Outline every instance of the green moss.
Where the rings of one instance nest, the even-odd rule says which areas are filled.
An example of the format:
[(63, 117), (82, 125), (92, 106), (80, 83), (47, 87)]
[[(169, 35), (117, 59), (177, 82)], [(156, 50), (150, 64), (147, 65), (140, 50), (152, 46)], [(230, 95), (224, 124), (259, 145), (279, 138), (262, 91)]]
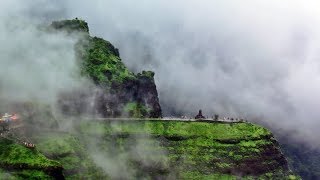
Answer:
[[(136, 138), (132, 139), (132, 137), (138, 137), (139, 141), (144, 137), (152, 137), (153, 140), (160, 141), (158, 145), (151, 145), (147, 143), (143, 145), (143, 149), (164, 149), (168, 158), (167, 162), (169, 167), (174, 166), (171, 170), (177, 173), (181, 177), (192, 177), (192, 179), (209, 179), (234, 178), (234, 176), (228, 175), (232, 170), (241, 171), (238, 167), (240, 165), (246, 167), (246, 161), (250, 162), (255, 161), (268, 168), (272, 171), (278, 167), (278, 163), (270, 159), (265, 159), (261, 161), (266, 146), (276, 146), (270, 132), (264, 128), (250, 123), (221, 123), (169, 121), (149, 120), (138, 120), (132, 121), (126, 120), (122, 121), (118, 121), (104, 122), (95, 121), (81, 123), (80, 128), (82, 133), (94, 137), (98, 136), (109, 137), (104, 139), (106, 147), (110, 146), (107, 142), (111, 142), (115, 138), (117, 142), (116, 148), (120, 151), (125, 151), (127, 142), (136, 141)], [(277, 173), (282, 177), (286, 177), (285, 173)], [(107, 148), (102, 151), (110, 151)], [(251, 179), (251, 176), (246, 178)]]
[(47, 170), (61, 168), (61, 164), (59, 162), (49, 159), (42, 154), (36, 149), (30, 149), (6, 139), (0, 138), (0, 165), (4, 168), (9, 168), (10, 172), (0, 173), (0, 178), (3, 179), (52, 179), (50, 175), (46, 174)]
[(182, 179), (191, 180), (236, 180), (237, 178), (236, 176), (221, 174), (218, 173), (214, 174), (206, 175), (196, 171), (195, 172), (193, 171), (194, 172), (190, 171), (192, 172), (187, 172), (182, 174)]
[(30, 167), (35, 168), (46, 168), (51, 167), (62, 166), (56, 161), (50, 160), (36, 150), (32, 150), (8, 140), (0, 138), (0, 155), (1, 163), (3, 164), (18, 165), (22, 164), (26, 164)]
[(89, 36), (88, 41), (82, 41), (78, 43), (77, 48), (78, 53), (83, 61), (83, 68), (82, 73), (88, 76), (93, 79), (96, 83), (104, 85), (110, 85), (113, 83), (122, 83), (127, 80), (131, 80), (137, 78), (134, 74), (128, 70), (120, 59), (118, 50), (109, 42), (101, 38), (96, 37), (90, 38)]
[(128, 114), (131, 117), (138, 118), (145, 117), (149, 110), (143, 105), (139, 103), (134, 102), (130, 102), (126, 104), (123, 109), (124, 109), (124, 112)]
[[(142, 121), (121, 121), (113, 124), (111, 129), (106, 123), (100, 122), (93, 123), (89, 123), (86, 132), (89, 133), (95, 133), (97, 126), (105, 127), (106, 131), (103, 133), (121, 133), (140, 134), (144, 134), (146, 133), (156, 135), (162, 135), (176, 137), (204, 137), (224, 141), (228, 141), (229, 139), (236, 140), (240, 142), (247, 139), (257, 138), (271, 135), (270, 131), (266, 130), (266, 129), (259, 126), (248, 123), (236, 123), (232, 125), (223, 123), (192, 122), (170, 121), (144, 120)], [(131, 103), (130, 106), (134, 106)], [(89, 127), (92, 126), (92, 129)]]
[[(291, 173), (281, 166), (278, 166), (278, 162), (274, 159), (266, 157), (265, 159), (263, 154), (266, 146), (275, 146), (274, 141), (270, 132), (259, 126), (248, 123), (234, 123), (231, 126), (229, 123), (187, 122), (175, 121), (141, 120), (123, 121), (119, 120), (102, 122), (103, 121), (87, 121), (79, 122), (74, 135), (67, 133), (44, 133), (33, 138), (35, 139), (39, 150), (48, 157), (57, 161), (64, 166), (64, 173), (67, 179), (108, 179), (101, 169), (95, 166), (87, 151), (90, 146), (91, 142), (96, 142), (95, 150), (99, 150), (100, 155), (108, 157), (117, 162), (121, 161), (126, 168), (129, 168), (133, 179), (147, 178), (152, 179), (156, 177), (184, 179), (237, 179), (236, 174), (232, 175), (233, 172), (242, 172), (246, 166), (246, 162), (255, 162), (267, 171), (257, 176), (246, 176), (242, 179), (294, 179), (295, 177)], [(31, 177), (44, 176), (41, 172), (20, 172), (19, 177), (27, 176)], [(131, 106), (136, 106), (132, 103), (128, 108)]]
[(21, 171), (17, 171), (10, 174), (15, 177), (17, 179), (55, 179), (53, 178), (47, 174), (41, 171), (35, 170), (23, 170)]
[(138, 73), (137, 76), (144, 77), (148, 78), (149, 79), (153, 80), (155, 73), (152, 71), (142, 71), (142, 73)]
[(80, 179), (78, 178), (84, 179), (105, 179), (107, 178), (101, 169), (97, 168), (94, 163), (89, 157), (89, 155), (86, 151), (85, 144), (82, 144), (79, 139), (70, 134), (66, 133), (60, 134), (62, 133), (44, 133), (33, 138), (37, 141), (37, 148), (44, 154), (48, 157), (57, 161), (61, 163), (64, 169), (64, 173), (67, 179)]

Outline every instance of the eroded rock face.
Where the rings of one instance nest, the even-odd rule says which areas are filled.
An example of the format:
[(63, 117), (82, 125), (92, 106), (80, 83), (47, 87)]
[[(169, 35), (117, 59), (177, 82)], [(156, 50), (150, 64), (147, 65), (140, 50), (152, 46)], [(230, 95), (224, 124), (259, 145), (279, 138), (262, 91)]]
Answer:
[[(120, 104), (125, 107), (127, 103), (134, 102), (138, 104), (142, 107), (145, 111), (140, 113), (144, 117), (149, 117), (154, 118), (161, 117), (162, 113), (157, 91), (156, 86), (154, 80), (154, 73), (150, 71), (144, 71), (141, 73), (137, 74), (137, 78), (133, 80), (128, 80), (122, 83), (116, 83), (112, 84), (111, 89), (111, 93), (114, 97), (114, 104)], [(127, 110), (122, 108), (120, 114)], [(113, 106), (108, 106), (111, 107)]]
[[(60, 94), (58, 105), (64, 114), (71, 115), (89, 114), (104, 117), (145, 117), (156, 118), (161, 117), (162, 113), (157, 91), (152, 72), (146, 72), (137, 75), (137, 79), (127, 80), (121, 83), (113, 83), (107, 91), (102, 87), (92, 87), (87, 89), (75, 90), (71, 92), (65, 92)], [(128, 109), (126, 106), (130, 105), (130, 104), (134, 105)], [(146, 73), (152, 73), (152, 76), (147, 76)], [(135, 114), (131, 114), (133, 110)]]
[(111, 43), (101, 38), (89, 36), (89, 29), (86, 22), (82, 20), (77, 19), (75, 20), (67, 20), (54, 22), (51, 26), (54, 29), (70, 32), (74, 31), (83, 33), (75, 47), (75, 53), (81, 67), (81, 75), (90, 77), (96, 86), (85, 90), (77, 90), (74, 92), (63, 92), (58, 103), (64, 113), (78, 115), (76, 114), (91, 113), (105, 117), (117, 117), (121, 116), (134, 117), (152, 117), (154, 118), (161, 117), (162, 114), (157, 91), (154, 79), (154, 73), (150, 71), (144, 71), (141, 73), (135, 74), (129, 71), (120, 58), (118, 49), (114, 47)]

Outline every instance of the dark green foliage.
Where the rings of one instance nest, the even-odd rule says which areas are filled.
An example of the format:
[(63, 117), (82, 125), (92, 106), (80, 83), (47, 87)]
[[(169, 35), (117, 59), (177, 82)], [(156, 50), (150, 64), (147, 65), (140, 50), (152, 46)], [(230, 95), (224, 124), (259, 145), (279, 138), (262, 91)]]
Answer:
[(52, 178), (50, 172), (56, 171), (54, 172), (58, 173), (60, 171), (61, 174), (62, 167), (60, 163), (56, 161), (50, 160), (42, 154), (35, 149), (30, 149), (6, 139), (0, 138), (0, 164), (1, 168), (10, 171), (10, 177), (6, 174), (0, 175), (9, 179), (11, 178), (16, 179), (34, 179), (32, 178), (39, 179), (45, 179)]
[(127, 103), (124, 108), (124, 112), (127, 113), (128, 113), (129, 117), (139, 118), (144, 117), (147, 115), (149, 110), (143, 105), (141, 103), (131, 102), (132, 103)]
[[(75, 127), (76, 131), (71, 133), (63, 132), (40, 133), (33, 137), (37, 145), (37, 150), (31, 150), (7, 140), (0, 141), (0, 161), (18, 165), (25, 163), (34, 169), (26, 169), (10, 172), (10, 176), (6, 173), (0, 171), (0, 177), (8, 178), (15, 177), (26, 179), (32, 178), (47, 179), (51, 177), (44, 169), (62, 165), (66, 179), (108, 179), (104, 172), (94, 164), (88, 153), (92, 146), (102, 154), (110, 158), (118, 157), (123, 164), (131, 174), (132, 179), (171, 179), (237, 179), (239, 175), (246, 179), (253, 179), (258, 177), (264, 179), (299, 179), (287, 169), (286, 163), (281, 162), (283, 156), (279, 150), (275, 140), (267, 129), (250, 123), (221, 123), (168, 121), (152, 120), (119, 120), (103, 122), (94, 120), (90, 121), (86, 120)], [(133, 103), (127, 106), (135, 107), (138, 105)], [(57, 161), (48, 160), (47, 158), (53, 159)]]
[(85, 20), (81, 20), (77, 18), (76, 19), (68, 20), (56, 21), (52, 22), (51, 27), (58, 30), (64, 30), (68, 32), (68, 33), (77, 32), (84, 32), (89, 33), (89, 28), (87, 22), (83, 21)]
[(82, 72), (85, 76), (86, 74), (96, 82), (97, 84), (110, 86), (113, 82), (119, 83), (123, 83), (125, 80), (134, 79), (135, 75), (127, 69), (121, 60), (119, 56), (119, 51), (109, 42), (101, 38), (95, 37), (91, 38), (90, 36), (87, 41), (82, 41), (78, 43), (77, 47), (79, 55), (83, 62), (82, 65)]
[(142, 73), (138, 73), (137, 76), (144, 77), (149, 78), (147, 79), (152, 79), (153, 81), (155, 73), (152, 71), (142, 71)]
[(56, 167), (61, 165), (56, 161), (53, 161), (48, 159), (43, 155), (37, 151), (36, 150), (32, 150), (8, 140), (0, 138), (0, 157), (1, 161), (0, 163), (5, 164), (17, 165), (17, 166), (21, 164), (28, 164), (28, 166), (35, 168), (41, 168)]
[[(154, 79), (154, 72), (150, 71), (144, 71), (141, 73), (135, 74), (129, 70), (121, 60), (120, 58), (118, 49), (113, 46), (110, 42), (98, 37), (90, 37), (89, 30), (87, 23), (85, 21), (77, 19), (52, 22), (51, 28), (58, 30), (65, 30), (69, 33), (83, 31), (78, 41), (75, 46), (76, 57), (80, 66), (81, 75), (87, 77), (104, 91), (99, 94), (100, 98), (94, 103), (97, 105), (96, 109), (96, 113), (105, 117), (116, 117), (123, 116), (123, 107), (127, 106), (128, 103), (137, 103), (135, 110), (131, 109), (127, 114), (136, 117), (161, 117), (161, 108), (159, 102), (158, 95)], [(82, 112), (81, 107), (83, 106), (73, 107), (69, 107), (73, 105), (76, 106), (77, 102), (65, 102), (67, 103), (62, 104), (62, 111), (66, 114), (72, 114), (75, 112)], [(69, 112), (68, 110), (72, 110), (73, 112)], [(70, 101), (74, 101), (72, 98)]]
[(85, 144), (83, 140), (81, 141), (73, 135), (65, 133), (43, 133), (34, 137), (37, 143), (37, 147), (39, 150), (41, 152), (51, 159), (53, 159), (59, 162), (63, 165), (64, 169), (63, 173), (67, 179), (106, 179), (106, 177), (100, 169), (96, 167), (92, 160), (90, 159), (88, 154), (85, 148)]

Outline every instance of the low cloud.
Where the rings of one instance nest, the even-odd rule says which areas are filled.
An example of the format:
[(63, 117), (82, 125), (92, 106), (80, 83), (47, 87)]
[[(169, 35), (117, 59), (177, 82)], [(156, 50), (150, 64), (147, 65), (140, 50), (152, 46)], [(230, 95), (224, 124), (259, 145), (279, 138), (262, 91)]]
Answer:
[[(194, 115), (200, 107), (206, 115), (211, 116), (215, 113), (225, 116), (231, 116), (244, 117), (250, 120), (260, 120), (286, 130), (294, 130), (300, 139), (308, 140), (313, 144), (317, 144), (319, 135), (318, 130), (320, 114), (318, 110), (320, 99), (318, 93), (320, 89), (319, 82), (320, 73), (319, 66), (320, 14), (318, 10), (320, 5), (317, 1), (313, 0), (306, 2), (301, 0), (267, 1), (258, 1), (248, 0), (237, 2), (233, 0), (219, 1), (200, 1), (191, 0), (187, 2), (182, 0), (172, 1), (117, 1), (113, 0), (79, 1), (75, 3), (69, 0), (65, 1), (54, 1), (38, 0), (25, 6), (26, 2), (17, 0), (7, 4), (6, 12), (20, 12), (24, 15), (41, 22), (67, 18), (80, 17), (88, 21), (91, 33), (109, 40), (119, 48), (122, 59), (129, 68), (137, 72), (147, 68), (156, 71), (156, 81), (165, 115), (178, 114), (187, 114)], [(16, 46), (15, 50), (23, 50), (23, 47)], [(3, 42), (3, 47), (11, 46)], [(60, 48), (67, 52), (68, 48)], [(17, 7), (11, 8), (14, 3)], [(4, 34), (2, 38), (9, 36)], [(30, 43), (24, 45), (29, 47)]]
[(248, 0), (237, 2), (232, 0), (222, 1), (162, 1), (145, 1), (133, 2), (108, 0), (110, 1), (82, 1), (76, 4), (66, 1), (59, 4), (65, 11), (64, 17), (82, 17), (88, 20), (92, 33), (103, 37), (109, 40), (119, 48), (122, 59), (129, 68), (137, 72), (147, 68), (156, 71), (156, 81), (165, 115), (180, 114), (194, 115), (200, 107), (206, 115), (211, 116), (215, 113), (225, 116), (243, 117), (289, 131), (293, 130), (298, 138), (309, 141), (314, 145), (319, 137), (318, 130), (320, 114), (318, 110), (320, 99), (318, 93), (320, 89), (319, 82), (320, 73), (319, 69), (320, 15), (318, 9), (320, 5), (317, 1), (286, 0), (280, 1), (273, 0), (264, 2)]

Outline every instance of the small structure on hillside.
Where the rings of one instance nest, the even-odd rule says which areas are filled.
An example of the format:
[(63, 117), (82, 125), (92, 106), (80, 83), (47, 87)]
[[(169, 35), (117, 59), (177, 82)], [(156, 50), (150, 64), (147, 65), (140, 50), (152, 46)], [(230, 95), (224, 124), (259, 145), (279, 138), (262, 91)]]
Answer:
[(202, 114), (202, 110), (200, 108), (199, 112), (195, 117), (195, 119), (205, 119), (205, 118)]
[(219, 119), (219, 115), (217, 114), (215, 114), (213, 120), (218, 121)]

